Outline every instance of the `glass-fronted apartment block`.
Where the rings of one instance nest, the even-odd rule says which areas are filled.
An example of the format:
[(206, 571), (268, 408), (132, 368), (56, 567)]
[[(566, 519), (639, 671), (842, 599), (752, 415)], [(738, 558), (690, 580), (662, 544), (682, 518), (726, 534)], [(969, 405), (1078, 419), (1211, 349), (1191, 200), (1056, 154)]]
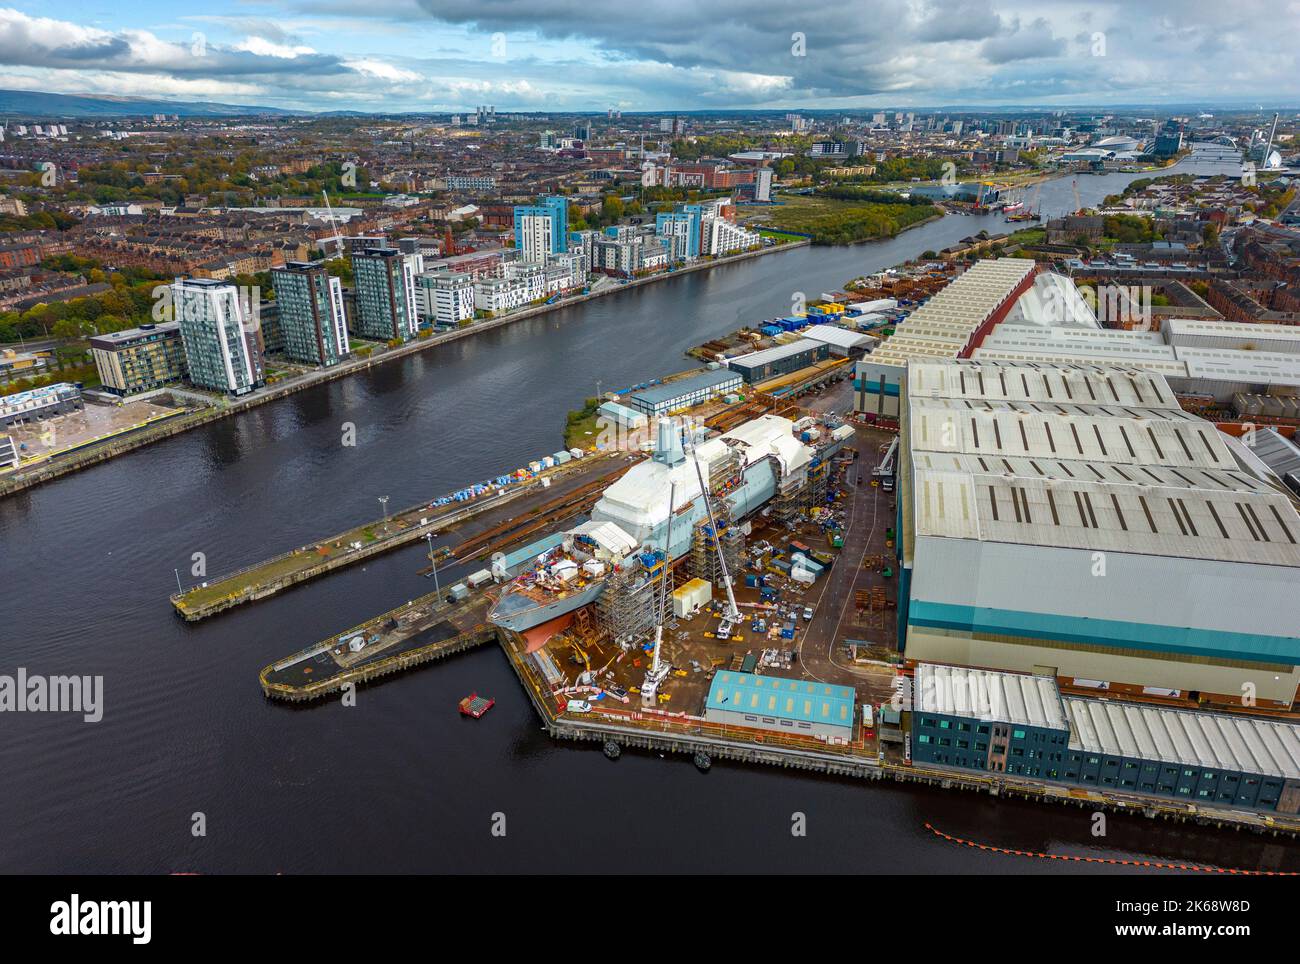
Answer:
[(276, 300), (279, 333), (283, 353), (293, 361), (325, 367), (335, 365), (349, 354), (349, 344), (341, 281), (329, 275), (323, 263), (319, 262), (292, 262), (271, 271)]
[(562, 196), (542, 196), (537, 199), (537, 205), (519, 206), (514, 209), (514, 227), (516, 247), (526, 261), (544, 261), (548, 254), (561, 254), (567, 250), (568, 236), (568, 199)]
[(699, 205), (681, 205), (676, 211), (659, 213), (656, 217), (656, 234), (668, 241), (671, 247), (671, 256), (674, 261), (687, 261), (696, 259), (701, 253), (702, 210)]
[(171, 321), (91, 337), (89, 345), (104, 391), (123, 397), (154, 390), (180, 381), (186, 377), (187, 369), (179, 322)]
[(352, 259), (355, 297), (354, 332), (362, 337), (384, 341), (406, 341), (415, 336), (418, 329), (417, 299), (411, 257), (394, 248), (368, 248), (355, 253)]
[(237, 287), (226, 282), (209, 279), (178, 279), (171, 287), (175, 320), (179, 325), (184, 348), (189, 381), (199, 387), (239, 395), (248, 393), (263, 383), (262, 350), (255, 317), (246, 317)]

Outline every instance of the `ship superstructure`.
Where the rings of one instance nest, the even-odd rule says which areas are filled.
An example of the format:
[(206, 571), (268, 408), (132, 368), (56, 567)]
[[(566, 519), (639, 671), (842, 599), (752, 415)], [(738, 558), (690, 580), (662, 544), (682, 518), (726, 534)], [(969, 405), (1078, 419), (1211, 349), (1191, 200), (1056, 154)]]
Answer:
[[(617, 598), (602, 600), (596, 612), (605, 629), (617, 638), (635, 634), (654, 626), (656, 589), (670, 576), (671, 563), (691, 551), (704, 539), (725, 538), (721, 530), (740, 522), (782, 494), (804, 486), (815, 452), (793, 436), (793, 423), (787, 418), (766, 414), (715, 438), (691, 444), (689, 455), (683, 447), (680, 427), (672, 419), (659, 421), (653, 457), (637, 465), (606, 489), (587, 521), (566, 532), (560, 545), (542, 554), (511, 583), (488, 618), (494, 623), (521, 633), (555, 620), (558, 631), (562, 618), (599, 599), (608, 585), (617, 587)], [(709, 487), (718, 519), (710, 525), (700, 479)]]

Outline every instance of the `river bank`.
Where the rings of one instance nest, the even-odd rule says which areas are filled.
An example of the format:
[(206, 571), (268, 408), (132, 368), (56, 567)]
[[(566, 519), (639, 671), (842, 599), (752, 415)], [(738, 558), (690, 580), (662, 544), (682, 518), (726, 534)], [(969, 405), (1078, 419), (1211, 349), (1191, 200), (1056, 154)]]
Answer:
[[(6, 665), (42, 672), (103, 676), (105, 717), (92, 727), (58, 712), (10, 714), (0, 746), (0, 821), (7, 830), (0, 871), (11, 873), (286, 873), (545, 872), (574, 861), (573, 835), (557, 831), (581, 812), (584, 853), (609, 854), (642, 873), (697, 872), (701, 864), (739, 873), (781, 868), (800, 873), (1010, 873), (1022, 868), (1005, 856), (946, 842), (924, 828), (1017, 850), (1283, 870), (1300, 869), (1300, 846), (1281, 837), (1217, 831), (1116, 812), (1098, 839), (1088, 811), (926, 786), (792, 772), (716, 759), (704, 775), (685, 757), (629, 750), (611, 764), (598, 744), (550, 739), (500, 648), (485, 646), (356, 692), (355, 706), (325, 698), (309, 709), (266, 699), (254, 679), (260, 666), (429, 593), (424, 545), (419, 542), (202, 623), (186, 623), (160, 602), (201, 551), (211, 572), (228, 572), (374, 517), (381, 494), (400, 507), (499, 474), (558, 447), (564, 416), (596, 387), (637, 385), (667, 370), (689, 348), (758, 318), (786, 315), (797, 292), (815, 294), (1001, 225), (1001, 218), (945, 218), (872, 245), (789, 249), (783, 258), (724, 264), (645, 287), (632, 299), (596, 299), (314, 387), (0, 501), (0, 581), (6, 588)], [(1121, 190), (1127, 176), (1079, 178), (1084, 204)], [(1043, 214), (1074, 207), (1068, 179), (1043, 186)], [(460, 716), (457, 703), (472, 691), (497, 700), (481, 721)], [(672, 800), (673, 820), (651, 821), (627, 801)], [(1040, 872), (1108, 871), (1113, 867), (1041, 861)], [(477, 561), (439, 571), (448, 587), (483, 565)], [(810, 835), (791, 844), (790, 813), (806, 814)], [(494, 812), (509, 814), (509, 838), (487, 837)], [(198, 809), (208, 815), (209, 838), (193, 837), (189, 817)], [(356, 424), (357, 447), (340, 446), (340, 424)]]
[(556, 302), (511, 312), (496, 318), (480, 320), (461, 328), (414, 340), (396, 348), (377, 347), (370, 355), (289, 379), (237, 399), (215, 398), (211, 408), (194, 411), (170, 420), (165, 424), (123, 434), (68, 456), (0, 473), (0, 498), (97, 464), (134, 450), (308, 389), (451, 343), (627, 290), (657, 283), (677, 276), (695, 273), (807, 246), (812, 242), (799, 240), (708, 261), (703, 261), (566, 298)]

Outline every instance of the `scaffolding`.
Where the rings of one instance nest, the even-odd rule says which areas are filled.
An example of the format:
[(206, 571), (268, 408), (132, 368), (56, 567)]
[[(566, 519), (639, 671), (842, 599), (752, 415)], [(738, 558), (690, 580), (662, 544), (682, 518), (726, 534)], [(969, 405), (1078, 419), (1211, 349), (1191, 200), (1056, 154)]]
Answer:
[(667, 620), (666, 603), (674, 588), (673, 568), (668, 562), (666, 554), (659, 549), (638, 553), (634, 561), (630, 561), (617, 568), (607, 579), (604, 590), (595, 605), (595, 621), (600, 630), (621, 646), (633, 645), (638, 639), (651, 635), (657, 623)]
[[(789, 527), (797, 525), (812, 507), (824, 501), (828, 474), (824, 463), (814, 460), (803, 473), (783, 479), (772, 501), (771, 516), (778, 524)], [(776, 478), (781, 479), (779, 467), (775, 467)]]
[(729, 448), (727, 456), (714, 460), (710, 465), (707, 483), (712, 502), (713, 514), (719, 533), (716, 540), (712, 525), (706, 518), (697, 523), (692, 534), (692, 545), (687, 569), (693, 578), (700, 578), (720, 587), (724, 581), (723, 569), (718, 556), (719, 543), (729, 572), (740, 572), (740, 557), (744, 549), (743, 536), (738, 526), (733, 524), (732, 509), (728, 496), (745, 483), (742, 456), (737, 449)]
[(696, 525), (693, 536), (689, 570), (692, 577), (702, 579), (716, 586), (722, 586), (724, 581), (722, 566), (718, 556), (719, 545), (725, 558), (728, 571), (741, 571), (741, 557), (744, 547), (743, 536), (739, 528), (731, 523), (725, 508), (717, 520), (720, 534), (716, 539), (712, 527), (706, 519)]

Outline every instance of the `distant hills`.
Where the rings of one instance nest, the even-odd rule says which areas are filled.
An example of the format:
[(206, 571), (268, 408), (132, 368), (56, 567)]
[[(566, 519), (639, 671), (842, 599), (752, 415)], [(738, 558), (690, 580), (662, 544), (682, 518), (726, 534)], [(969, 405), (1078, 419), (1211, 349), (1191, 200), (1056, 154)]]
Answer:
[[(294, 117), (421, 117), (463, 112), (449, 109), (381, 112), (352, 110), (318, 111), (220, 103), (95, 95), (71, 95), (36, 91), (0, 90), (0, 119), (73, 119), (145, 116), (162, 113), (188, 117), (220, 117), (264, 115)], [(1263, 107), (1234, 106), (1224, 102), (1208, 102), (1200, 104), (1130, 104), (1050, 106), (1040, 105), (966, 105), (916, 106), (906, 108), (920, 114), (953, 113), (959, 114), (1040, 113), (1055, 110), (1077, 113), (1093, 110), (1110, 112), (1139, 110), (1160, 113), (1196, 111), (1209, 107), (1221, 111), (1263, 111)], [(868, 116), (876, 108), (803, 108), (736, 108), (629, 110), (623, 112), (626, 116), (677, 114), (698, 117), (709, 117), (781, 115), (793, 109), (810, 116)], [(602, 110), (572, 110), (564, 114), (601, 116)], [(510, 111), (517, 114), (530, 115), (534, 111)], [(1296, 108), (1282, 107), (1289, 112)]]
[(120, 117), (163, 113), (189, 117), (267, 115), (291, 116), (310, 115), (315, 112), (270, 107), (108, 96), (70, 95), (34, 91), (0, 90), (0, 115), (53, 118)]

